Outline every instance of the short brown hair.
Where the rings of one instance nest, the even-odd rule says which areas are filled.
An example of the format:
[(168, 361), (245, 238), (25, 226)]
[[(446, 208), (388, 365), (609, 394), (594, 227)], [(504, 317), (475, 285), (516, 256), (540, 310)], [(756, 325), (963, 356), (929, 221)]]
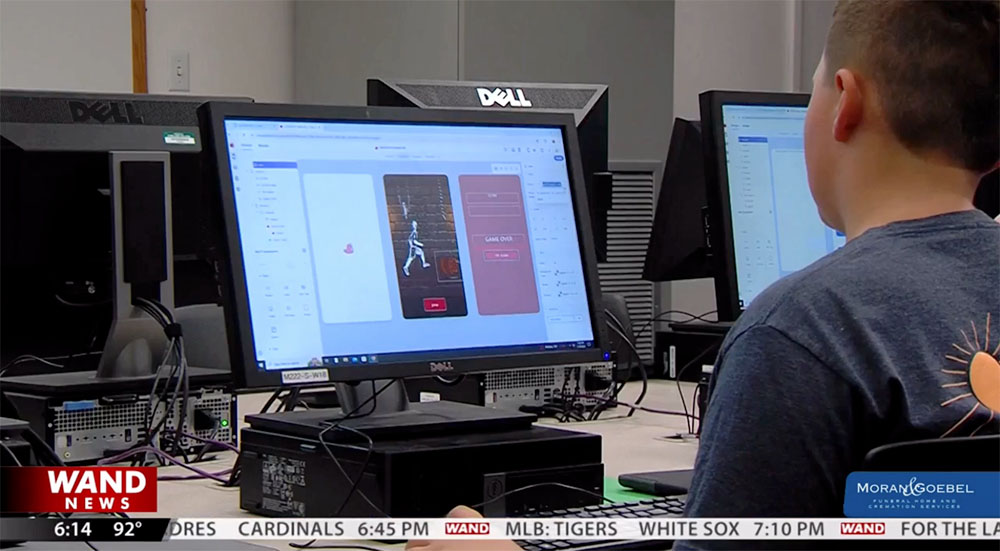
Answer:
[(941, 152), (968, 170), (984, 172), (992, 168), (1000, 156), (998, 133), (1000, 126), (1000, 38), (998, 34), (1000, 3), (996, 0), (967, 1), (893, 0), (840, 0), (834, 10), (833, 21), (826, 43), (825, 57), (830, 76), (841, 68), (855, 69), (872, 80), (879, 91), (883, 111), (896, 137), (912, 152)]

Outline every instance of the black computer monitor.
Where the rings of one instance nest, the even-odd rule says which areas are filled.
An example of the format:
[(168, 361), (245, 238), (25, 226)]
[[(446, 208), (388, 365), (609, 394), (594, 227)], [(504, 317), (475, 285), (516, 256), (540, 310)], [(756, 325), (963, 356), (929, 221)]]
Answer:
[(700, 95), (706, 178), (714, 255), (717, 260), (716, 291), (719, 320), (735, 320), (758, 294), (777, 280), (808, 265), (847, 242), (844, 235), (828, 227), (821, 221), (808, 185), (803, 144), (804, 119), (809, 99), (807, 94), (718, 91), (707, 91)]
[(585, 186), (590, 207), (592, 234), (595, 241), (598, 261), (607, 261), (607, 218), (612, 202), (612, 178), (609, 172), (609, 89), (607, 85), (596, 84), (546, 83), (426, 80), (404, 79), (367, 79), (367, 102), (368, 106), (411, 107), (431, 109), (526, 111), (548, 113), (568, 113), (573, 115), (576, 124)]
[(219, 299), (213, 265), (214, 242), (209, 231), (206, 196), (204, 192), (196, 109), (207, 97), (2, 90), (0, 94), (0, 145), (2, 149), (0, 207), (2, 274), (0, 281), (2, 365), (23, 354), (45, 357), (70, 357), (57, 361), (65, 368), (94, 368), (112, 321), (112, 299), (114, 295), (112, 219), (112, 152), (168, 154), (172, 194), (173, 302), (176, 306), (217, 303)]
[(644, 265), (643, 278), (648, 281), (671, 281), (714, 277), (714, 265), (711, 254), (707, 207), (701, 128), (700, 122), (676, 118), (673, 128)]
[(567, 115), (288, 105), (207, 104), (201, 109), (202, 130), (220, 180), (219, 189), (228, 254), (223, 279), (231, 355), (237, 385), (248, 388), (451, 374), (521, 367), (578, 364), (608, 360), (598, 279), (587, 211), (580, 158), (573, 119)]
[(1000, 183), (998, 183), (998, 174), (1000, 174), (1000, 170), (995, 169), (984, 176), (981, 180), (974, 198), (974, 205), (988, 215), (995, 218), (1000, 214)]

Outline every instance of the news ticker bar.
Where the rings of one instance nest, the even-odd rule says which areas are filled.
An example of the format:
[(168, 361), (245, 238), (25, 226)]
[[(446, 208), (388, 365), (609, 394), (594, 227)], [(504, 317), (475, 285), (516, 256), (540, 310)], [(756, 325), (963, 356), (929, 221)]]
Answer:
[(813, 518), (779, 519), (695, 519), (675, 518), (653, 519), (581, 519), (577, 518), (515, 519), (329, 519), (151, 518), (32, 518), (0, 517), (0, 527), (5, 541), (136, 541), (187, 540), (264, 540), (287, 539), (357, 540), (410, 539), (472, 539), (589, 540), (841, 540), (857, 539), (890, 540), (939, 539), (956, 540), (1000, 540), (1000, 519), (817, 519)]

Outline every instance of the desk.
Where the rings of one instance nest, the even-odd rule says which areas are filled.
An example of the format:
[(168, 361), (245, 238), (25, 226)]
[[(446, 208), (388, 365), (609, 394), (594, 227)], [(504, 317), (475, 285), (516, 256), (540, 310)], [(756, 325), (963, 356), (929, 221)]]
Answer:
[[(600, 434), (603, 442), (603, 455), (607, 477), (615, 478), (622, 473), (658, 470), (687, 469), (693, 466), (697, 448), (697, 441), (669, 439), (672, 435), (686, 432), (686, 422), (682, 416), (671, 416), (637, 411), (633, 417), (624, 417), (627, 409), (620, 407), (606, 412), (599, 421), (557, 424), (560, 428)], [(133, 516), (184, 517), (255, 517), (239, 508), (239, 488), (222, 488), (212, 480), (162, 481), (158, 486), (158, 513), (137, 514)], [(674, 381), (652, 380), (642, 405), (657, 409), (682, 411), (680, 397)], [(245, 414), (259, 412), (268, 395), (255, 394), (239, 396), (238, 407), (241, 423)], [(217, 471), (230, 467), (235, 457), (234, 453), (224, 452), (213, 461), (199, 464), (202, 469)], [(638, 381), (627, 384), (620, 397), (624, 401), (632, 401), (638, 396), (641, 386)], [(681, 383), (686, 402), (690, 404), (695, 385), (691, 383)], [(257, 542), (281, 550), (290, 549), (286, 541)], [(179, 466), (160, 469), (162, 474), (190, 474)], [(400, 549), (397, 545), (386, 549)]]

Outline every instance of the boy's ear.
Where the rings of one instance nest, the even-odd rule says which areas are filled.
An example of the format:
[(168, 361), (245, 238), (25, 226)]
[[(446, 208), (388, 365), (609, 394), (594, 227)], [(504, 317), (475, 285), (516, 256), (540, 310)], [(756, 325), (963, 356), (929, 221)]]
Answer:
[(834, 85), (839, 98), (835, 114), (833, 131), (835, 139), (840, 142), (847, 142), (853, 134), (855, 129), (862, 120), (863, 112), (863, 102), (862, 93), (856, 76), (850, 69), (842, 68), (834, 74)]

